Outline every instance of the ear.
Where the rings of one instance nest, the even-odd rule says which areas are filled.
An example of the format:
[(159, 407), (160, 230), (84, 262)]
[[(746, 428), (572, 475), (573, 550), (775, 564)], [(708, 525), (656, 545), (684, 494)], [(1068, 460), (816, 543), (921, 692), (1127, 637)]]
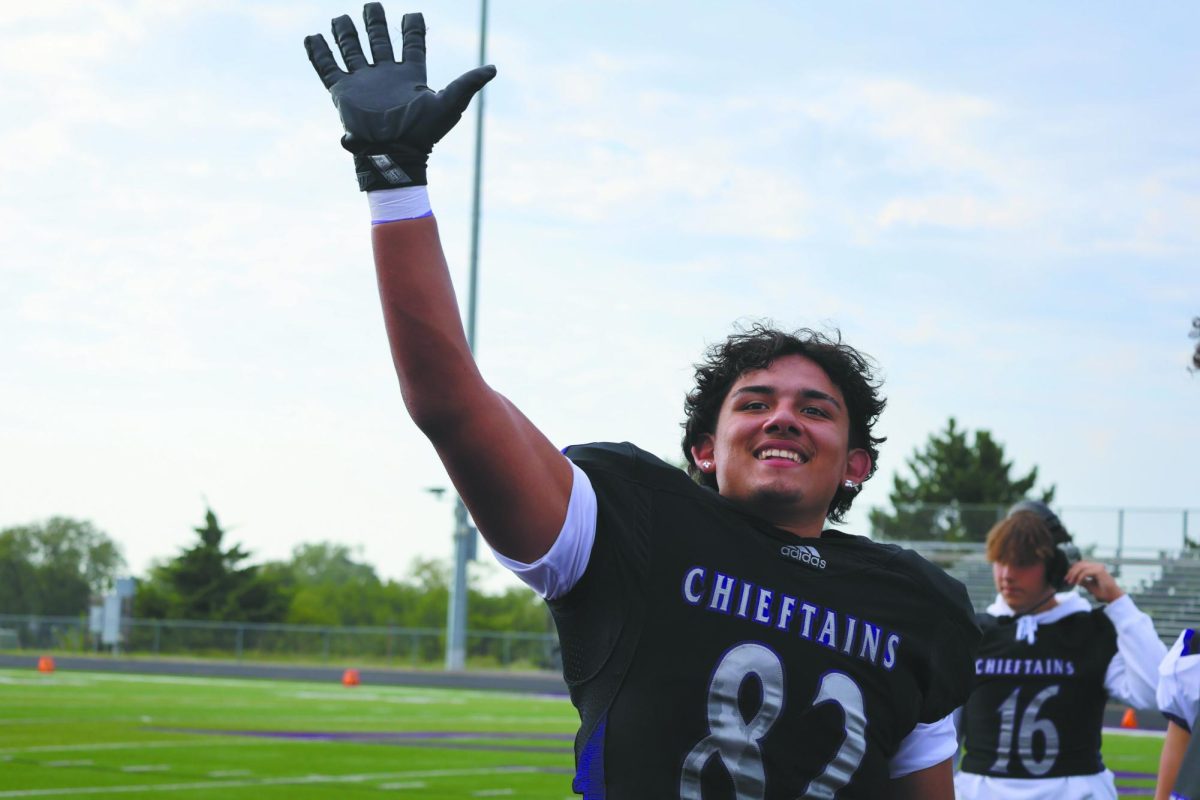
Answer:
[(849, 480), (857, 484), (862, 484), (870, 474), (873, 463), (870, 455), (865, 449), (855, 448), (848, 451), (846, 470), (843, 480)]
[(715, 450), (715, 444), (714, 437), (710, 434), (702, 434), (690, 448), (691, 454), (697, 466), (703, 461), (715, 462), (714, 454)]

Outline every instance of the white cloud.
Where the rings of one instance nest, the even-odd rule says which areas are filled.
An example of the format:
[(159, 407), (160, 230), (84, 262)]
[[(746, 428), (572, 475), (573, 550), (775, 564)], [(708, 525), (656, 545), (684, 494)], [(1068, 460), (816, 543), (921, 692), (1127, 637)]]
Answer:
[[(488, 375), (559, 442), (626, 437), (671, 457), (691, 362), (737, 318), (772, 315), (784, 325), (837, 323), (895, 377), (886, 470), (952, 412), (1021, 442), (1023, 457), (1051, 465), (1068, 501), (1125, 498), (1115, 477), (1131, 463), (1189, 447), (1189, 431), (1163, 434), (1142, 421), (1113, 423), (1102, 400), (1125, 384), (1161, 399), (1160, 420), (1178, 413), (1162, 399), (1180, 391), (1146, 366), (1189, 356), (1185, 313), (1174, 344), (1146, 343), (1130, 309), (1166, 319), (1197, 296), (1198, 174), (1190, 121), (1180, 118), (1176, 148), (1156, 152), (1153, 128), (1138, 159), (1125, 159), (1097, 132), (1119, 115), (1101, 101), (1085, 123), (1025, 90), (1002, 93), (977, 78), (914, 78), (945, 73), (881, 61), (831, 63), (823, 74), (795, 68), (795, 47), (764, 30), (756, 83), (713, 82), (708, 48), (669, 42), (631, 52), (609, 31), (583, 31), (548, 18), (529, 30), (499, 27), (492, 46), (502, 72), (489, 93), (480, 352)], [(18, 455), (0, 464), (15, 514), (93, 513), (141, 554), (169, 555), (165, 530), (184, 540), (199, 516), (201, 492), (261, 550), (284, 555), (293, 542), (332, 536), (363, 542), (390, 575), (449, 528), (449, 509), (428, 503), (420, 488), (446, 481), (429, 448), (403, 416), (374, 297), (365, 212), (331, 106), (302, 56), (298, 35), (326, 29), (331, 4), (197, 3), (44, 4), (0, 23), (0, 104), (23, 111), (0, 119), (3, 274), (0, 350), (24, 391), (3, 397), (4, 439)], [(473, 113), (434, 154), (434, 202), (456, 276), (465, 272)], [(172, 91), (163, 88), (182, 63), (159, 58), (182, 35), (232, 26), (247, 39), (262, 33), (263, 51), (238, 53), (259, 71), (230, 91), (227, 53), (216, 41)], [(438, 17), (430, 41), (435, 80), (472, 65), (477, 44), (471, 24)], [(1118, 431), (1090, 464), (1070, 463), (1088, 430)], [(1057, 426), (1046, 403), (1080, 396), (1099, 399)], [(1030, 284), (1057, 301), (1049, 311), (1024, 294)], [(881, 473), (868, 500), (883, 501), (888, 474)], [(1109, 298), (1096, 310), (1079, 298), (1091, 291)], [(1158, 280), (1144, 269), (1144, 256), (1167, 272)]]

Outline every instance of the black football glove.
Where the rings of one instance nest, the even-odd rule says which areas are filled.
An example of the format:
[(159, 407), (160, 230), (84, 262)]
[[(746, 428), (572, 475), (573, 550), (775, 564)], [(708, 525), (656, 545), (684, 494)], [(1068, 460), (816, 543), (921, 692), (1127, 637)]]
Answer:
[(307, 36), (304, 42), (310, 61), (333, 98), (346, 132), (341, 141), (344, 148), (353, 154), (360, 189), (364, 191), (426, 185), (426, 165), (433, 146), (458, 122), (473, 96), (497, 73), (493, 66), (478, 67), (460, 76), (439, 93), (426, 86), (425, 26), (421, 13), (407, 14), (402, 18), (403, 61), (396, 63), (382, 4), (374, 2), (365, 5), (363, 15), (374, 64), (367, 63), (353, 21), (345, 15), (332, 20), (332, 31), (349, 72), (341, 70), (322, 35)]

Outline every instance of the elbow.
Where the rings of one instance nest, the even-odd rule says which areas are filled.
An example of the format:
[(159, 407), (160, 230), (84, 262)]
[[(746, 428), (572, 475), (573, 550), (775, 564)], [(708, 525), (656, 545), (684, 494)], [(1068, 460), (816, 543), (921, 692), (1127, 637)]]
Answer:
[(448, 437), (456, 430), (461, 430), (467, 415), (463, 410), (443, 403), (434, 403), (414, 401), (405, 395), (405, 407), (410, 417), (419, 430), (434, 444)]
[(487, 416), (489, 412), (489, 400), (494, 394), (485, 385), (468, 391), (440, 392), (432, 396), (426, 393), (404, 391), (403, 395), (406, 411), (420, 431), (436, 446), (440, 443), (454, 440)]

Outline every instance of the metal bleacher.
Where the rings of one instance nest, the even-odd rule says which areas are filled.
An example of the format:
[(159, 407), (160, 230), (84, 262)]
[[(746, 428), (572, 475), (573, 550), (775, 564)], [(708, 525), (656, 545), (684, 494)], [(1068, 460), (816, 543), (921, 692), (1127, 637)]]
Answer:
[[(1112, 569), (1122, 566), (1146, 568), (1153, 565), (1152, 577), (1134, 585), (1118, 579), (1139, 608), (1151, 616), (1159, 637), (1168, 645), (1174, 642), (1181, 630), (1188, 627), (1200, 630), (1200, 552), (1186, 551), (1178, 555), (1163, 555), (1159, 558), (1097, 558)], [(980, 546), (950, 546), (934, 542), (896, 542), (903, 546), (912, 547), (964, 584), (975, 610), (982, 613), (996, 596), (991, 569)]]
[(1150, 615), (1161, 639), (1168, 643), (1173, 642), (1183, 628), (1200, 629), (1200, 556), (1191, 551), (1174, 558), (1163, 558), (1161, 575), (1142, 586), (1131, 589), (1130, 593), (1138, 607)]

